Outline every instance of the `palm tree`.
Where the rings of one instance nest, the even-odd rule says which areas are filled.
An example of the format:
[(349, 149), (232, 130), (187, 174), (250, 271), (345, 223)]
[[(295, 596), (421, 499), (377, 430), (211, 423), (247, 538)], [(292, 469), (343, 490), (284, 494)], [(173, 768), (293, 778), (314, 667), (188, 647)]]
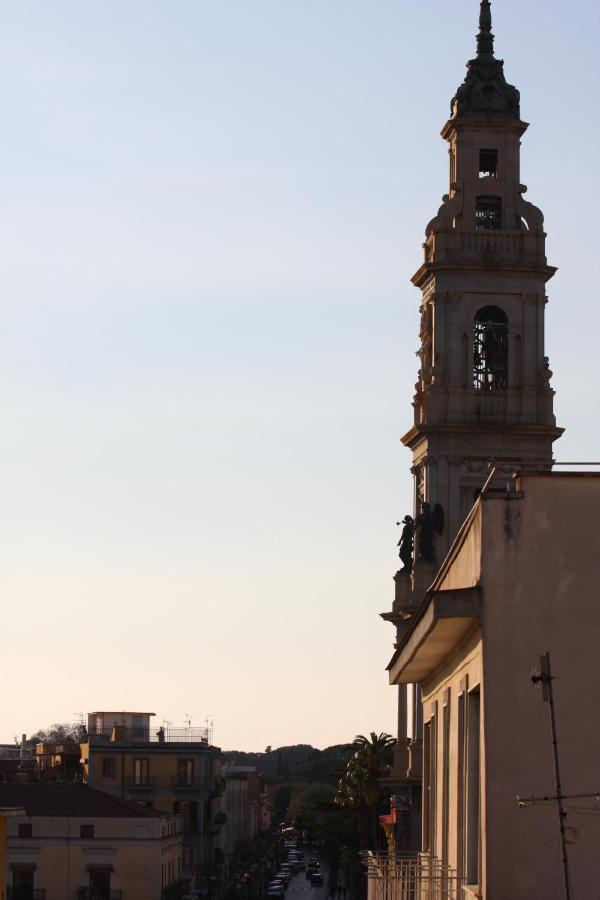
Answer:
[(391, 762), (391, 748), (396, 742), (394, 738), (388, 734), (371, 732), (369, 737), (357, 735), (352, 743), (356, 750), (339, 782), (336, 802), (340, 805), (354, 808), (357, 813), (361, 847), (365, 850), (370, 842), (372, 849), (376, 849), (378, 844), (378, 806), (382, 790), (380, 780), (388, 774)]

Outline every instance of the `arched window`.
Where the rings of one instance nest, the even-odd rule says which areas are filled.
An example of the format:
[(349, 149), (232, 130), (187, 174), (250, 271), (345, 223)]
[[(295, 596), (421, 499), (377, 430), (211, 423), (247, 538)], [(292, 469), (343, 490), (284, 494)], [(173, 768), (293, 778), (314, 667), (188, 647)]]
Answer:
[(475, 221), (475, 230), (497, 230), (502, 228), (502, 203), (501, 198), (492, 196), (480, 196), (476, 198)]
[(508, 320), (505, 313), (496, 306), (486, 306), (478, 311), (475, 317), (474, 326), (473, 355), (473, 386), (479, 390), (503, 390), (507, 389), (508, 373)]

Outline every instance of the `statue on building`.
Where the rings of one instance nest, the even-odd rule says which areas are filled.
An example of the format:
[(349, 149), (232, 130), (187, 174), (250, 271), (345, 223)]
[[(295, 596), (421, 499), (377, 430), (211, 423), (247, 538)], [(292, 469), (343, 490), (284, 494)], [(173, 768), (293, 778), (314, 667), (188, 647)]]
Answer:
[(400, 559), (404, 566), (399, 571), (400, 574), (408, 574), (412, 571), (413, 563), (414, 533), (414, 520), (410, 515), (406, 515), (401, 523), (397, 523), (397, 525), (403, 524), (403, 528), (400, 540), (398, 543)]
[(418, 535), (417, 542), (419, 559), (431, 563), (435, 562), (434, 549), (434, 517), (429, 503), (424, 501), (421, 507), (421, 511), (417, 516), (415, 523)]

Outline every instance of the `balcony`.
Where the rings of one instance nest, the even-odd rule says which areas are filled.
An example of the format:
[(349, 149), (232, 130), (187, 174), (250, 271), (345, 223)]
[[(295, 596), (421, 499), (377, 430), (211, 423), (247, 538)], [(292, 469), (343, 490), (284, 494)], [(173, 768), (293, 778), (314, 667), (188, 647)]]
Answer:
[(383, 853), (376, 854), (370, 852), (363, 858), (367, 869), (368, 891), (368, 900), (460, 900), (462, 880), (458, 878), (456, 872), (440, 860), (427, 854), (419, 854), (415, 856), (393, 856)]
[(122, 900), (122, 890), (106, 890), (98, 888), (80, 887), (77, 891), (77, 900)]
[(157, 777), (148, 777), (144, 779), (137, 779), (133, 777), (125, 778), (125, 787), (126, 791), (139, 792), (145, 792), (143, 791), (151, 792), (155, 790), (157, 785)]
[(45, 900), (46, 893), (44, 889), (35, 889), (23, 887), (9, 887), (7, 890), (7, 900)]
[(544, 237), (543, 231), (492, 229), (485, 228), (468, 230), (460, 228), (439, 229), (430, 234), (425, 244), (425, 263), (471, 262), (487, 265), (532, 263), (538, 265), (546, 265)]
[(205, 780), (201, 777), (175, 776), (171, 778), (171, 786), (174, 790), (195, 792), (199, 791), (206, 786)]

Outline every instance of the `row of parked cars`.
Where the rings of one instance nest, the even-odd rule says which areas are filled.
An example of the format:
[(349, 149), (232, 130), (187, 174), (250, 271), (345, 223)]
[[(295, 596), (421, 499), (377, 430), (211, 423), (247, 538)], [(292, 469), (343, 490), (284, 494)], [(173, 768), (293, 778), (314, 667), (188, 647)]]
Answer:
[(293, 876), (300, 871), (306, 871), (306, 878), (310, 880), (311, 886), (318, 887), (323, 886), (323, 875), (319, 872), (320, 864), (318, 858), (314, 856), (306, 863), (304, 853), (294, 842), (288, 842), (283, 846), (286, 853), (286, 861), (280, 865), (280, 870), (270, 882), (267, 893), (268, 897), (282, 899), (290, 881)]

